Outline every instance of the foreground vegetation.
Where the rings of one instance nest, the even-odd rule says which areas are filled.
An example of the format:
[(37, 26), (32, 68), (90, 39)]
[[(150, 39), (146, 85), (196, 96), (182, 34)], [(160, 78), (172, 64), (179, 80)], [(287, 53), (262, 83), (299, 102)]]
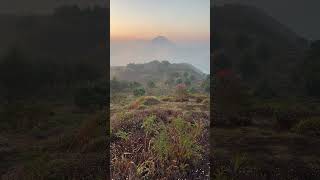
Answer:
[[(79, 112), (77, 108), (71, 105), (67, 106), (55, 105), (45, 108), (42, 106), (42, 111), (38, 108), (34, 111), (30, 110), (31, 105), (23, 105), (28, 108), (23, 110), (19, 109), (14, 110), (11, 115), (16, 115), (14, 124), (10, 123), (15, 128), (9, 128), (6, 124), (1, 123), (0, 146), (1, 144), (0, 152), (2, 159), (0, 164), (1, 168), (2, 179), (23, 179), (27, 180), (36, 179), (59, 179), (63, 178), (70, 179), (96, 179), (105, 177), (105, 171), (104, 169), (106, 161), (104, 152), (106, 147), (105, 124), (105, 112)], [(4, 118), (3, 111), (0, 116)]]
[[(133, 83), (122, 81), (122, 87), (121, 91), (111, 91), (111, 117), (110, 121), (111, 129), (111, 177), (114, 179), (176, 179), (209, 179), (209, 157), (210, 147), (208, 142), (210, 121), (209, 104), (209, 97), (202, 87), (196, 85), (193, 89), (198, 92), (190, 93), (191, 84), (187, 85), (180, 82), (176, 82), (176, 86), (171, 86), (171, 88), (166, 88), (160, 81), (148, 82), (147, 84)], [(112, 84), (120, 84), (120, 81), (113, 79), (111, 83), (111, 88), (117, 88), (120, 86), (112, 86)], [(160, 88), (163, 91), (155, 91)]]

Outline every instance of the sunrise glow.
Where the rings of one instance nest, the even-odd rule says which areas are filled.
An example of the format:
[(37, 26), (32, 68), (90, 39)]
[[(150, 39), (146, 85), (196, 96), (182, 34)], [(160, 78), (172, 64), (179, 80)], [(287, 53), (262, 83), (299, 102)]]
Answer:
[(150, 39), (159, 35), (167, 36), (174, 40), (202, 40), (209, 39), (210, 29), (210, 13), (209, 0), (201, 0), (206, 3), (195, 3), (198, 1), (192, 0), (136, 0), (111, 0), (110, 4), (111, 16), (111, 39), (116, 40)]

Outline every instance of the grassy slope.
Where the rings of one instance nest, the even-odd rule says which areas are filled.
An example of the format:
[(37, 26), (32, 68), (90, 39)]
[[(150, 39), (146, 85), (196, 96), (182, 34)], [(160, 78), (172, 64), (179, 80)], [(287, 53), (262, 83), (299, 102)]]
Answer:
[[(0, 164), (2, 177), (4, 179), (20, 179), (23, 177), (27, 179), (32, 179), (32, 177), (43, 178), (61, 179), (63, 176), (71, 178), (81, 177), (82, 176), (91, 180), (95, 176), (104, 176), (103, 165), (104, 167), (104, 153), (106, 142), (104, 131), (104, 116), (103, 112), (82, 112), (71, 106), (63, 105), (65, 106), (57, 105), (49, 108), (52, 114), (42, 118), (46, 121), (41, 126), (30, 129), (25, 129), (18, 132), (9, 131), (1, 133), (1, 156), (3, 157)], [(89, 172), (95, 172), (94, 174)]]
[[(123, 178), (127, 177), (142, 178), (187, 178), (199, 178), (208, 179), (208, 159), (209, 146), (208, 142), (209, 114), (209, 109), (208, 104), (201, 102), (208, 97), (202, 95), (197, 98), (188, 98), (182, 102), (174, 102), (177, 98), (172, 96), (158, 97), (141, 97), (137, 99), (128, 97), (122, 101), (126, 106), (115, 104), (111, 104), (111, 123), (112, 133), (111, 142), (112, 164), (112, 174), (113, 178)], [(169, 134), (173, 123), (177, 117), (182, 117), (182, 122), (186, 128), (188, 123), (195, 125), (199, 123), (203, 125), (201, 132), (198, 137), (194, 139), (194, 143), (200, 145), (204, 151), (195, 151), (191, 152), (191, 158), (184, 158), (178, 155), (173, 152), (169, 152), (167, 158), (161, 158), (161, 154), (157, 153), (156, 148), (157, 136), (157, 132), (162, 130), (157, 130), (149, 134), (143, 126), (149, 116), (155, 117), (154, 128), (159, 129), (164, 125)], [(148, 98), (155, 98), (159, 101), (155, 103), (148, 103)], [(200, 154), (202, 157), (194, 162), (191, 159)], [(178, 149), (180, 143), (176, 143), (174, 149)], [(161, 146), (160, 150), (164, 150), (168, 146)], [(188, 133), (192, 133), (192, 127)], [(181, 129), (178, 133), (185, 130)]]
[[(245, 126), (223, 127), (211, 127), (211, 147), (215, 153), (212, 157), (215, 166), (220, 167), (227, 167), (227, 169), (233, 169), (235, 160), (238, 153), (246, 156), (242, 166), (232, 175), (226, 175), (229, 177), (236, 176), (240, 179), (262, 179), (268, 176), (272, 179), (290, 178), (315, 179), (320, 176), (317, 173), (319, 168), (320, 148), (320, 141), (319, 137), (299, 134), (292, 128), (284, 129), (279, 126), (279, 120), (281, 114), (289, 115), (282, 117), (289, 121), (302, 121), (311, 117), (314, 119), (319, 119), (318, 107), (307, 102), (301, 103), (293, 103), (287, 100), (270, 100), (266, 102), (261, 101), (255, 113), (251, 114), (252, 124)], [(219, 174), (215, 171), (213, 176)]]

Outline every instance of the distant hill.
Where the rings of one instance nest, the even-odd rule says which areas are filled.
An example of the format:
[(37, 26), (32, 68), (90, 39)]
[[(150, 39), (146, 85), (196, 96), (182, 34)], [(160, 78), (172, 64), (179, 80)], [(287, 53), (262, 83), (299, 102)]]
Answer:
[(227, 57), (230, 62), (233, 69), (243, 77), (250, 70), (255, 73), (247, 74), (248, 78), (244, 80), (253, 86), (260, 83), (263, 79), (275, 89), (279, 92), (287, 90), (295, 86), (292, 74), (303, 60), (305, 51), (308, 47), (308, 41), (302, 38), (272, 17), (267, 14), (262, 10), (254, 7), (235, 4), (229, 4), (222, 6), (217, 6), (213, 7), (213, 41), (211, 42), (217, 51), (215, 53), (223, 52)]
[(152, 61), (147, 63), (141, 64), (129, 64), (126, 66), (112, 66), (110, 70), (110, 78), (117, 78), (118, 80), (135, 81), (142, 83), (145, 83), (150, 80), (159, 81), (164, 81), (169, 79), (175, 76), (183, 76), (186, 72), (190, 76), (193, 81), (196, 81), (205, 79), (206, 75), (198, 69), (190, 64), (184, 63), (171, 63), (167, 61)]
[(207, 73), (209, 72), (210, 56), (210, 43), (206, 41), (196, 42), (190, 42), (176, 41), (172, 40), (168, 37), (162, 36), (157, 36), (153, 38), (148, 40), (134, 40), (120, 41), (114, 40), (110, 42), (111, 48), (111, 65), (116, 66), (123, 66), (132, 62), (138, 63), (142, 63), (147, 62), (151, 60), (169, 60), (174, 63), (180, 63), (185, 62), (193, 65)]
[(174, 43), (170, 41), (167, 37), (163, 36), (159, 36), (155, 37), (155, 38), (151, 40), (151, 42), (153, 45), (166, 46), (174, 46)]

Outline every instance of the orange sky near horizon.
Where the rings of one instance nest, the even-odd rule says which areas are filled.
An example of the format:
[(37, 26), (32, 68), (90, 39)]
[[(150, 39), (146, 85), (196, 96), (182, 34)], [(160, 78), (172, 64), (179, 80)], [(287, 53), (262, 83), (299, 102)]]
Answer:
[(110, 31), (111, 40), (149, 40), (159, 35), (167, 37), (175, 41), (188, 40), (209, 40), (210, 36), (210, 0), (129, 0), (111, 0), (110, 7), (111, 14)]

